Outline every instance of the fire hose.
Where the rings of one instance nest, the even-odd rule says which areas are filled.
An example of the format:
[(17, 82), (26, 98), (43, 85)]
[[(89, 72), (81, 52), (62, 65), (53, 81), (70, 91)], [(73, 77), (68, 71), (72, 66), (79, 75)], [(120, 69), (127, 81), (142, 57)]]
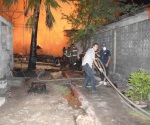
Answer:
[[(102, 71), (103, 74), (109, 83), (116, 91), (119, 95), (120, 96), (128, 103), (133, 107), (145, 114), (145, 115), (150, 116), (150, 113), (146, 111), (134, 103), (130, 100), (117, 89), (116, 87), (110, 80), (106, 75), (106, 72)], [(104, 67), (101, 61), (99, 60), (101, 59), (97, 59), (97, 62), (100, 68), (102, 64), (103, 68), (104, 70)]]
[[(103, 63), (99, 60), (101, 59), (97, 59), (98, 66), (104, 70), (102, 72), (105, 77), (109, 83), (115, 90), (119, 96), (125, 100), (129, 105), (127, 106), (131, 105), (130, 106), (134, 107), (135, 110), (140, 111), (145, 114), (145, 115), (149, 117), (150, 115), (150, 113), (146, 111), (137, 105), (135, 104), (124, 95), (119, 91), (116, 87), (110, 80), (107, 76), (106, 73)], [(70, 84), (72, 80), (82, 80), (85, 78), (67, 78), (57, 79), (43, 80), (39, 78), (45, 71), (46, 70), (42, 69), (42, 72), (39, 73), (37, 79), (38, 80), (44, 82), (59, 81), (67, 81), (67, 83), (70, 79)], [(75, 86), (79, 87), (83, 87), (80, 85), (75, 85)], [(97, 87), (101, 85), (99, 84), (97, 85), (95, 86)], [(90, 87), (92, 86), (88, 86), (86, 87)]]

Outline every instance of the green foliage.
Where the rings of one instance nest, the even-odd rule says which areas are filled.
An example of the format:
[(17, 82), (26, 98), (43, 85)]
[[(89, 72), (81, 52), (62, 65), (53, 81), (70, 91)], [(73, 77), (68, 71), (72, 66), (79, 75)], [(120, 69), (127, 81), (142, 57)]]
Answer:
[(140, 68), (137, 73), (131, 73), (127, 86), (129, 86), (131, 88), (127, 93), (126, 95), (128, 96), (133, 100), (147, 100), (148, 96), (148, 93), (150, 93), (150, 76), (148, 72), (143, 72), (142, 68), (141, 70)]
[(41, 0), (28, 0), (27, 3), (28, 8), (31, 9), (32, 9), (38, 5), (38, 7), (41, 3)]
[(48, 5), (46, 5), (46, 26), (50, 28), (51, 29), (52, 28), (55, 21), (55, 20), (50, 10), (50, 6)]
[(56, 0), (45, 0), (45, 6), (48, 6), (46, 5), (53, 7), (53, 8), (57, 8), (60, 7)]
[[(36, 13), (32, 13), (35, 11), (32, 11), (36, 8), (40, 8), (42, 2), (43, 2), (45, 7), (46, 15), (45, 23), (47, 27), (51, 29), (55, 20), (51, 12), (51, 8), (57, 9), (59, 6), (60, 8), (60, 6), (57, 1), (58, 0), (25, 0), (25, 13), (24, 11), (25, 16), (29, 16), (26, 26), (28, 26), (33, 27), (34, 23), (34, 18)], [(2, 0), (4, 6), (10, 7), (11, 5), (16, 4), (20, 1), (18, 0)], [(67, 2), (67, 0), (59, 0), (62, 2)], [(39, 12), (40, 14), (40, 9), (38, 10)], [(28, 14), (29, 12), (29, 15)]]
[(19, 3), (18, 2), (18, 0), (3, 0), (2, 3), (3, 1), (3, 5), (9, 7), (13, 4)]
[(75, 36), (70, 40), (74, 39), (75, 41), (76, 42), (81, 40), (84, 41), (84, 40), (89, 38), (90, 35), (91, 37), (91, 32), (96, 32), (94, 27), (91, 23), (91, 25), (89, 25), (83, 29), (78, 29), (78, 31), (73, 34)]
[(71, 37), (77, 42), (81, 40), (83, 41), (88, 38), (89, 38), (94, 34), (95, 34), (98, 29), (101, 28), (107, 23), (115, 19), (120, 15), (118, 14), (126, 13), (136, 8), (137, 7), (135, 4), (129, 5), (125, 5), (121, 2), (124, 0), (79, 0), (75, 2), (73, 2), (76, 9), (69, 15), (63, 14), (63, 19), (67, 19), (70, 24), (72, 25), (72, 29), (75, 30), (79, 30)]
[(33, 27), (34, 23), (34, 21), (33, 16), (30, 16), (27, 21), (26, 23), (26, 27)]

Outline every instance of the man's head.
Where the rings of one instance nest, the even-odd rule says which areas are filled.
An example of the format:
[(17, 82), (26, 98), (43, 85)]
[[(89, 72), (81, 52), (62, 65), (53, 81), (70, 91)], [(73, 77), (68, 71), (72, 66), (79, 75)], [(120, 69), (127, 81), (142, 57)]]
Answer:
[(106, 45), (104, 44), (102, 44), (102, 48), (104, 52), (106, 49)]
[(98, 51), (98, 44), (96, 43), (94, 43), (92, 47), (96, 53), (97, 49)]

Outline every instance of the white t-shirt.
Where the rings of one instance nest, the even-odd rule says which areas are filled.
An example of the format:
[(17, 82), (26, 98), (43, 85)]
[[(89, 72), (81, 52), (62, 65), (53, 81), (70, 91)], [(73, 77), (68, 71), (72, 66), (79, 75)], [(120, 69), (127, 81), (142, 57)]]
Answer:
[(82, 61), (82, 66), (86, 64), (87, 62), (92, 69), (93, 60), (95, 59), (95, 52), (93, 48), (89, 48), (91, 49), (88, 49)]

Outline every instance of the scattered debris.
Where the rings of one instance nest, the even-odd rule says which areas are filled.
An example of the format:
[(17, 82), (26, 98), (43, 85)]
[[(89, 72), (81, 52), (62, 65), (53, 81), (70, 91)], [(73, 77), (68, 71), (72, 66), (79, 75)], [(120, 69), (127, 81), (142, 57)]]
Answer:
[(61, 78), (62, 76), (62, 71), (58, 71), (60, 72), (54, 72), (50, 73), (50, 76), (52, 76), (52, 78), (56, 79), (57, 78)]
[(46, 85), (47, 84), (43, 83), (32, 82), (29, 90), (28, 89), (28, 93), (34, 92), (35, 93), (42, 93), (48, 91), (46, 89)]
[(63, 96), (68, 102), (68, 104), (72, 107), (77, 108), (75, 107), (80, 107), (81, 105), (81, 103), (73, 92), (73, 90), (72, 90), (70, 85), (66, 85), (68, 86), (59, 86), (59, 90), (60, 90)]

